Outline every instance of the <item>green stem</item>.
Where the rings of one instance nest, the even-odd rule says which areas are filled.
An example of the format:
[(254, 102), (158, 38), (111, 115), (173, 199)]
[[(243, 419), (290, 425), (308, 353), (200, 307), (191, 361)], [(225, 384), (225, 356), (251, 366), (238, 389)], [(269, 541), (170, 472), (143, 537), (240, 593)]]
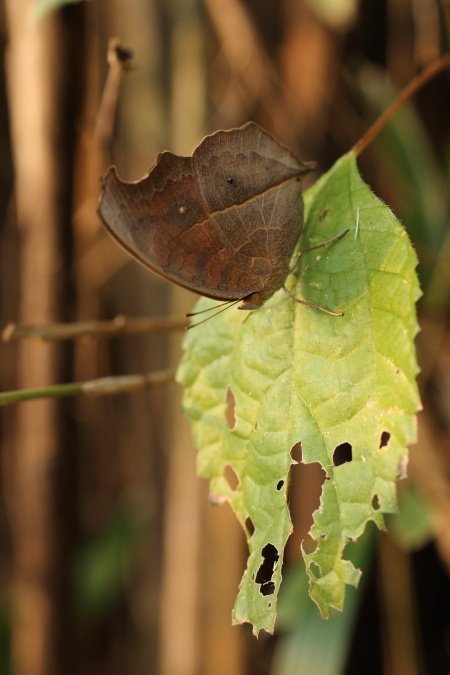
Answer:
[(175, 373), (173, 368), (142, 375), (132, 375), (112, 377), (106, 377), (84, 382), (77, 382), (30, 389), (25, 389), (0, 393), (0, 406), (7, 405), (28, 400), (47, 398), (57, 398), (81, 394), (93, 396), (110, 395), (142, 390), (148, 387), (173, 382)]
[(75, 395), (81, 393), (82, 389), (84, 383), (70, 383), (31, 389), (26, 389), (4, 392), (0, 392), (0, 406), (6, 405), (27, 400), (46, 398), (54, 398)]

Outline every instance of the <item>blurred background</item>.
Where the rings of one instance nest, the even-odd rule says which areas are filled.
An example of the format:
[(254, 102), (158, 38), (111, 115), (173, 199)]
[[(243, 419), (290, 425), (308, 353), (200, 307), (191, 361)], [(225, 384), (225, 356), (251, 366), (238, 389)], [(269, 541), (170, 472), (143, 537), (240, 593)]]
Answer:
[[(289, 543), (277, 633), (253, 638), (249, 626), (231, 627), (231, 612), (246, 558), (246, 541), (228, 506), (209, 506), (207, 482), (195, 477), (195, 451), (180, 411), (181, 392), (173, 380), (137, 393), (29, 401), (0, 409), (0, 675), (251, 675), (450, 673), (450, 293), (449, 187), (450, 169), (450, 82), (448, 70), (428, 84), (358, 159), (363, 177), (404, 223), (420, 258), (419, 273), (424, 294), (419, 305), (420, 334), (417, 339), (424, 410), (419, 417), (419, 443), (411, 449), (409, 479), (399, 484), (400, 514), (389, 521), (390, 534), (369, 531), (347, 550), (365, 573), (359, 591), (349, 590), (344, 613), (324, 623), (307, 597), (300, 551), (318, 504), (323, 473), (317, 466), (296, 466), (292, 473), (291, 503), (295, 532)], [(140, 179), (162, 149), (189, 155), (205, 134), (254, 119), (302, 158), (319, 162), (313, 181), (356, 141), (410, 78), (449, 49), (450, 9), (449, 0), (93, 0), (69, 3), (60, 0), (0, 0), (0, 316), (2, 328), (11, 322), (27, 324), (113, 319), (116, 315), (180, 318), (197, 298), (157, 278), (132, 261), (105, 235), (96, 215), (100, 176), (113, 161), (124, 179)], [(158, 334), (84, 337), (67, 341), (13, 340), (0, 344), (1, 391), (96, 379), (101, 376), (146, 373), (175, 367), (180, 357), (182, 332), (165, 325)], [(121, 38), (108, 49), (109, 39)]]

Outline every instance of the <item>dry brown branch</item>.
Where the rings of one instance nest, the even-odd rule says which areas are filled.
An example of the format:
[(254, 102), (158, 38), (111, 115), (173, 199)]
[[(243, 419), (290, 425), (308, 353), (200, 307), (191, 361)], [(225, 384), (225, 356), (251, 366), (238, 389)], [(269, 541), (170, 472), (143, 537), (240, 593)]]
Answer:
[(376, 137), (398, 110), (418, 92), (422, 88), (438, 74), (450, 67), (450, 53), (446, 53), (426, 68), (409, 82), (400, 92), (389, 107), (377, 119), (358, 142), (354, 145), (350, 152), (359, 155), (372, 141)]
[(91, 396), (100, 396), (134, 392), (143, 390), (149, 387), (163, 384), (174, 381), (175, 373), (175, 369), (168, 369), (141, 375), (114, 376), (101, 378), (84, 383), (81, 388), (81, 393)]
[(174, 317), (148, 318), (128, 318), (119, 314), (113, 320), (105, 321), (89, 321), (70, 323), (28, 324), (19, 324), (11, 323), (2, 331), (1, 338), (3, 342), (8, 342), (31, 338), (38, 338), (49, 341), (73, 339), (86, 336), (97, 337), (117, 337), (124, 335), (163, 333), (176, 330), (183, 330), (186, 326), (186, 319)]
[(107, 58), (109, 66), (108, 76), (105, 84), (96, 122), (94, 137), (102, 151), (106, 154), (106, 148), (108, 147), (113, 134), (114, 121), (115, 117), (120, 86), (124, 73), (132, 68), (132, 62), (133, 54), (131, 50), (124, 48), (120, 45), (120, 38), (114, 37), (109, 40)]

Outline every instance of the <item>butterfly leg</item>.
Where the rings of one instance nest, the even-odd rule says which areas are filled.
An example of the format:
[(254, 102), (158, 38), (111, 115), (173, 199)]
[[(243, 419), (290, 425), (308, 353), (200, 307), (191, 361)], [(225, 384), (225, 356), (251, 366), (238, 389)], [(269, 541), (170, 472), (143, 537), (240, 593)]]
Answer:
[(336, 241), (342, 237), (349, 232), (349, 228), (346, 228), (344, 231), (337, 235), (333, 238), (325, 242), (315, 246), (299, 251), (296, 258), (295, 262), (289, 271), (289, 274), (293, 272), (297, 264), (301, 254), (314, 250), (324, 247)]
[(333, 312), (326, 309), (318, 305), (302, 300), (293, 297), (287, 288), (283, 284), (282, 288), (291, 301), (311, 307), (333, 316), (343, 316), (343, 313)]
[[(289, 271), (289, 273), (292, 273), (298, 263), (301, 254), (307, 252), (321, 248), (330, 244), (334, 242), (344, 236), (350, 230), (347, 227), (345, 230), (333, 238), (323, 243), (303, 250), (298, 253), (297, 257), (293, 266)], [(326, 309), (322, 307), (306, 301), (298, 299), (293, 297), (286, 287), (287, 286), (282, 286), (283, 290), (291, 301), (308, 306), (314, 308), (318, 309), (330, 315), (335, 316), (343, 316), (343, 313), (333, 312)]]

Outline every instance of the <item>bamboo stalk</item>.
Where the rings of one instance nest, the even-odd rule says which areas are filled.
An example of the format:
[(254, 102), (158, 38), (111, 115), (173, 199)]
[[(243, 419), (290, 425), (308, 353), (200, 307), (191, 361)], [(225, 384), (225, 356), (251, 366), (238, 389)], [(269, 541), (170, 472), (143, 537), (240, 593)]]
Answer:
[[(63, 62), (60, 27), (54, 15), (39, 24), (33, 20), (34, 0), (7, 0), (5, 4), (8, 38), (6, 70), (15, 181), (15, 195), (17, 222), (21, 235), (20, 266), (21, 299), (19, 311), (20, 321), (25, 323), (52, 322), (58, 319), (64, 283), (64, 268), (58, 265), (59, 236), (62, 230), (60, 205), (64, 199), (62, 148), (58, 136), (61, 129), (61, 71)], [(58, 615), (61, 581), (63, 573), (57, 536), (58, 514), (55, 509), (54, 478), (59, 457), (58, 413), (54, 400), (40, 400), (18, 408), (13, 455), (9, 464), (10, 474), (4, 479), (8, 489), (6, 496), (11, 535), (13, 568), (12, 581), (13, 622), (12, 633), (12, 670), (15, 675), (51, 675), (58, 672), (61, 641), (68, 610), (64, 619)], [(50, 386), (59, 379), (61, 359), (57, 351), (49, 346), (26, 341), (19, 347), (18, 388), (33, 388), (40, 384)]]

